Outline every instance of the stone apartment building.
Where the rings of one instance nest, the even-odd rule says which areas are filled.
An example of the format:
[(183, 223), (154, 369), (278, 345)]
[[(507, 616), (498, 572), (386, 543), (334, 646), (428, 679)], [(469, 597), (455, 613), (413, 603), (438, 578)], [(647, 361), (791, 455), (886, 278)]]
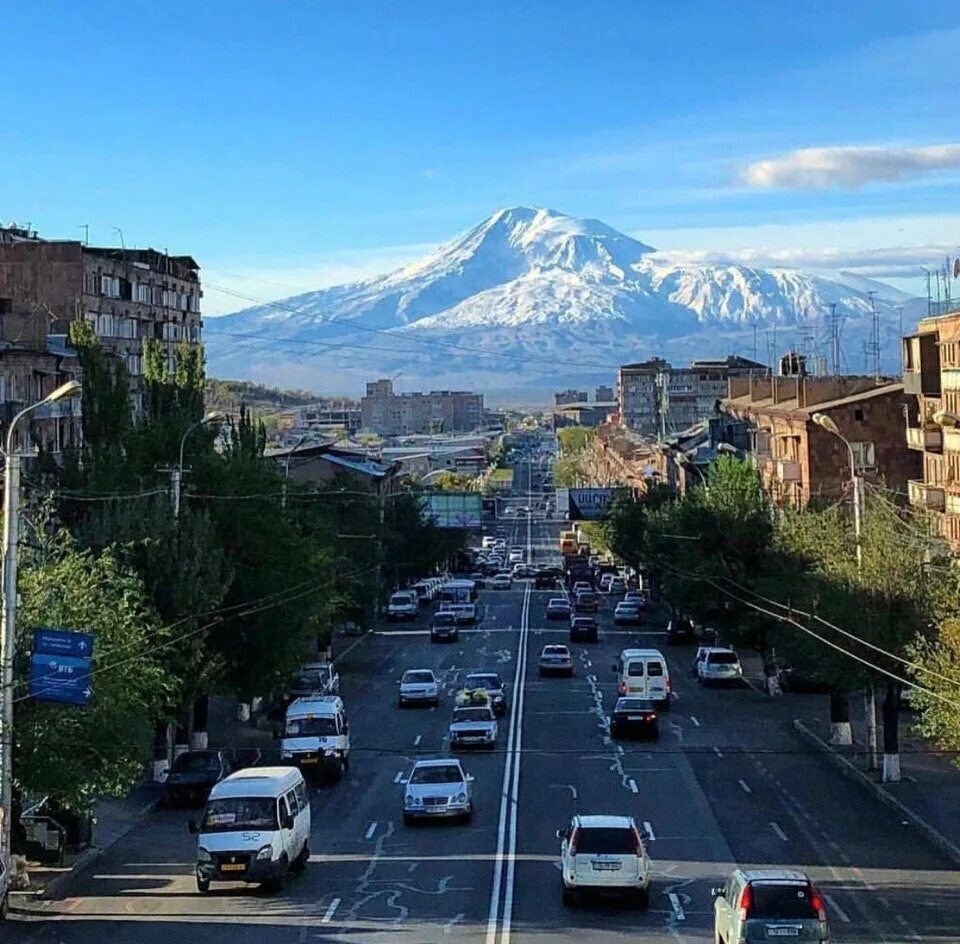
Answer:
[(12, 227), (0, 231), (0, 336), (42, 351), (47, 335), (66, 336), (71, 321), (84, 319), (91, 324), (103, 348), (126, 365), (131, 379), (131, 403), (135, 413), (141, 409), (142, 356), (144, 340), (156, 340), (164, 345), (171, 368), (178, 344), (200, 345), (202, 323), (200, 309), (202, 294), (198, 264), (190, 256), (172, 256), (150, 249), (92, 247), (75, 240), (50, 240), (39, 237), (36, 233)]
[(960, 551), (960, 302), (943, 304), (944, 313), (920, 321), (915, 334), (903, 338), (903, 386), (910, 403), (906, 413), (906, 445), (917, 457), (921, 464), (917, 475), (907, 483), (910, 504), (924, 509), (934, 517), (940, 533), (956, 551)]
[(483, 395), (467, 391), (443, 391), (395, 393), (391, 379), (381, 379), (367, 383), (366, 394), (361, 401), (362, 427), (384, 436), (392, 436), (438, 432), (468, 432), (482, 427), (484, 415)]
[(844, 442), (812, 421), (814, 413), (824, 413), (833, 420), (842, 436), (851, 443), (858, 472), (865, 480), (905, 493), (909, 482), (919, 476), (921, 465), (919, 453), (908, 448), (903, 435), (904, 410), (908, 400), (903, 384), (861, 376), (817, 377), (795, 376), (758, 378), (736, 377), (729, 380), (729, 396), (722, 401), (720, 414), (711, 420), (712, 444), (727, 443), (746, 453), (759, 470), (765, 487), (775, 504), (801, 506), (814, 499), (832, 500), (843, 496), (850, 484), (850, 458)]
[(554, 406), (562, 406), (567, 404), (582, 403), (587, 403), (589, 399), (589, 395), (587, 391), (583, 391), (572, 389), (568, 389), (564, 391), (555, 392), (553, 396), (554, 402)]

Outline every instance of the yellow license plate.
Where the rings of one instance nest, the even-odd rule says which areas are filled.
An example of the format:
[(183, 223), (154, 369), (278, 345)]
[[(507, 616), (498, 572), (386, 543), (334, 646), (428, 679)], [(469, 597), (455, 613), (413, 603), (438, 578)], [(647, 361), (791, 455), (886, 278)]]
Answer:
[(245, 865), (241, 863), (227, 863), (221, 865), (221, 871), (242, 871), (245, 869)]
[(306, 764), (314, 764), (318, 763), (318, 758), (301, 758), (299, 763)]

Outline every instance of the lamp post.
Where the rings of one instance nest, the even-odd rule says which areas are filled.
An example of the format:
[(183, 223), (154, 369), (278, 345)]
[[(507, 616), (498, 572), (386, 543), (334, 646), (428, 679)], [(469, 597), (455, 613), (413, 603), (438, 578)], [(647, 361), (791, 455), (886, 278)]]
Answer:
[(171, 494), (174, 518), (179, 519), (181, 500), (181, 487), (183, 471), (185, 446), (187, 439), (191, 433), (203, 425), (215, 422), (221, 422), (227, 417), (222, 411), (212, 411), (205, 414), (203, 418), (190, 425), (185, 431), (180, 442), (178, 466), (171, 470)]
[[(848, 453), (852, 483), (857, 572), (862, 574), (862, 543), (861, 539), (862, 521), (862, 494), (861, 481), (857, 471), (855, 456), (851, 444), (840, 432), (835, 422), (827, 414), (817, 412), (812, 415), (812, 421), (826, 431), (840, 439), (846, 447)], [(865, 714), (867, 737), (868, 762), (870, 770), (877, 769), (877, 735), (875, 690), (872, 676), (865, 697)], [(840, 744), (849, 744), (853, 742), (847, 722), (845, 731), (834, 735), (834, 742)]]
[(13, 671), (16, 642), (18, 520), (19, 511), (20, 455), (15, 450), (15, 431), (20, 420), (42, 406), (78, 395), (82, 389), (79, 381), (71, 380), (57, 388), (46, 397), (22, 410), (14, 416), (7, 431), (5, 459), (3, 545), (3, 605), (0, 629), (0, 663), (3, 687), (2, 722), (2, 781), (0, 785), (0, 817), (2, 821), (2, 851), (9, 870), (10, 840), (12, 805), (13, 701)]

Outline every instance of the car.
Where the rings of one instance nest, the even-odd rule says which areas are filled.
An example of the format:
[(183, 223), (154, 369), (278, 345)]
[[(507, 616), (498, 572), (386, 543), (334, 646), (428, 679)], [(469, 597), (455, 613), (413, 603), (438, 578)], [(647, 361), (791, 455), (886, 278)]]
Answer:
[(643, 609), (647, 604), (647, 599), (644, 593), (638, 590), (627, 590), (621, 602), (637, 604), (638, 608)]
[(580, 590), (575, 596), (574, 609), (579, 612), (596, 612), (599, 607), (599, 599), (596, 593), (591, 590)]
[(704, 658), (698, 664), (698, 679), (704, 686), (721, 683), (740, 682), (743, 677), (742, 667), (737, 653), (733, 650), (714, 648), (707, 652)]
[(205, 803), (213, 787), (232, 773), (232, 765), (226, 753), (220, 750), (196, 750), (183, 752), (173, 762), (164, 785), (164, 803), (169, 806), (177, 806), (185, 804), (199, 806)]
[(592, 642), (598, 642), (598, 626), (595, 618), (591, 616), (573, 616), (570, 622), (569, 638), (571, 642), (587, 641)]
[(691, 620), (683, 617), (677, 617), (668, 621), (666, 632), (666, 639), (667, 643), (672, 645), (683, 644), (689, 644), (696, 641), (696, 633), (694, 625)]
[(413, 591), (398, 591), (391, 595), (387, 608), (387, 619), (391, 621), (406, 619), (415, 619), (419, 612), (419, 599), (417, 593)]
[(508, 590), (512, 588), (512, 576), (509, 572), (501, 571), (493, 576), (489, 581), (488, 585), (491, 590)]
[(417, 594), (418, 600), (421, 605), (431, 601), (435, 594), (435, 588), (431, 581), (424, 579), (413, 584), (410, 589)]
[(333, 694), (339, 694), (340, 686), (340, 678), (334, 666), (327, 662), (314, 662), (303, 665), (291, 685), (289, 701), (302, 697), (308, 697)]
[(525, 551), (518, 549), (512, 549), (509, 553), (508, 558), (508, 562), (512, 564), (517, 563), (525, 563)]
[(610, 717), (610, 734), (614, 739), (632, 735), (637, 735), (657, 739), (659, 731), (656, 706), (650, 700), (628, 696), (618, 698)]
[(468, 705), (456, 707), (448, 731), (451, 751), (466, 747), (480, 747), (495, 748), (498, 730), (496, 718), (488, 697), (486, 703), (481, 705)]
[(593, 587), (588, 581), (582, 580), (578, 580), (573, 583), (573, 585), (570, 592), (575, 596), (581, 592), (593, 592)]
[(484, 535), (481, 541), (481, 545), (482, 549), (488, 549), (493, 547), (495, 543), (495, 537), (491, 535)]
[(476, 621), (476, 605), (471, 602), (446, 602), (441, 604), (438, 612), (443, 613), (452, 613), (455, 621), (458, 625), (473, 625)]
[(574, 672), (573, 660), (567, 645), (545, 645), (539, 658), (538, 669), (540, 675), (549, 675), (556, 674), (573, 676)]
[(598, 585), (601, 592), (609, 593), (610, 584), (613, 578), (613, 574), (609, 573), (603, 573), (600, 578)]
[(455, 758), (418, 760), (413, 766), (405, 783), (403, 802), (403, 819), (407, 825), (420, 818), (438, 818), (453, 817), (469, 820), (474, 812), (474, 777), (465, 772), (459, 760)]
[(520, 516), (527, 516), (531, 513), (529, 507), (524, 506), (520, 506), (517, 510), (517, 514)]
[(670, 708), (672, 686), (667, 662), (660, 650), (647, 648), (641, 649), (630, 648), (621, 651), (617, 660), (613, 665), (613, 670), (617, 678), (617, 692), (619, 696), (631, 696), (649, 699), (666, 711)]
[(627, 589), (626, 580), (620, 576), (614, 575), (609, 582), (608, 588), (607, 589), (610, 594), (617, 594), (624, 593)]
[(485, 574), (479, 572), (473, 572), (468, 575), (468, 579), (474, 582), (478, 590), (484, 588), (485, 584)]
[(633, 898), (644, 908), (649, 907), (652, 882), (652, 866), (639, 830), (633, 817), (602, 815), (574, 815), (568, 825), (556, 832), (561, 842), (560, 859), (563, 903), (572, 906), (585, 894), (616, 893)]
[(620, 625), (635, 625), (641, 622), (640, 610), (635, 603), (629, 602), (621, 602), (616, 604), (613, 615), (614, 623)]
[(569, 619), (572, 611), (569, 601), (563, 597), (555, 597), (549, 599), (545, 611), (546, 618), (550, 620), (563, 619)]
[(563, 573), (562, 568), (546, 566), (538, 568), (535, 575), (535, 589), (553, 589), (557, 587), (558, 581), (562, 579)]
[(432, 669), (411, 669), (404, 672), (399, 685), (398, 703), (401, 708), (411, 704), (425, 704), (438, 707), (440, 699), (440, 689), (439, 682)]
[(503, 514), (504, 517), (516, 517), (516, 510), (512, 507), (509, 506), (504, 509)]
[(459, 638), (459, 630), (455, 615), (451, 612), (447, 611), (442, 611), (435, 614), (431, 622), (430, 635), (431, 642), (450, 641), (457, 641)]
[(495, 715), (502, 716), (506, 714), (508, 706), (507, 702), (505, 684), (497, 673), (482, 671), (475, 671), (468, 674), (464, 680), (464, 688), (470, 690), (484, 690), (488, 696)]
[(512, 572), (514, 579), (528, 579), (536, 576), (536, 568), (532, 565), (525, 563), (515, 563)]
[(787, 939), (803, 944), (828, 944), (829, 932), (823, 897), (805, 873), (791, 869), (773, 869), (753, 870), (737, 869), (729, 877), (725, 885), (714, 889), (714, 940), (731, 943), (743, 941), (768, 941), (772, 939)]
[(700, 645), (697, 650), (692, 665), (692, 674), (694, 678), (700, 679), (701, 667), (701, 663), (705, 661), (709, 654), (713, 652), (733, 652), (727, 645)]

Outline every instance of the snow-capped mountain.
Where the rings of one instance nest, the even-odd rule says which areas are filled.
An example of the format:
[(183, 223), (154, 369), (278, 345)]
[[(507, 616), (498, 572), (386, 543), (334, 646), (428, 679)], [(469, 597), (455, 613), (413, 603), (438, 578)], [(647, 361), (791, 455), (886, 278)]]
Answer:
[(881, 342), (886, 361), (896, 361), (897, 305), (907, 305), (909, 320), (912, 300), (889, 286), (854, 274), (829, 277), (788, 269), (764, 269), (735, 264), (679, 262), (597, 220), (573, 218), (550, 210), (519, 207), (502, 210), (421, 260), (383, 276), (305, 294), (205, 322), (210, 373), (313, 388), (319, 392), (355, 392), (366, 379), (403, 372), (405, 389), (473, 386), (483, 390), (525, 392), (613, 378), (618, 364), (660, 355), (681, 363), (691, 358), (751, 353), (756, 342), (760, 359), (766, 359), (766, 336), (758, 343), (758, 331), (776, 328), (778, 350), (802, 343), (813, 356), (824, 339), (824, 317), (832, 304), (841, 316), (850, 371), (862, 369), (861, 341), (869, 330), (873, 303), (882, 313)]

